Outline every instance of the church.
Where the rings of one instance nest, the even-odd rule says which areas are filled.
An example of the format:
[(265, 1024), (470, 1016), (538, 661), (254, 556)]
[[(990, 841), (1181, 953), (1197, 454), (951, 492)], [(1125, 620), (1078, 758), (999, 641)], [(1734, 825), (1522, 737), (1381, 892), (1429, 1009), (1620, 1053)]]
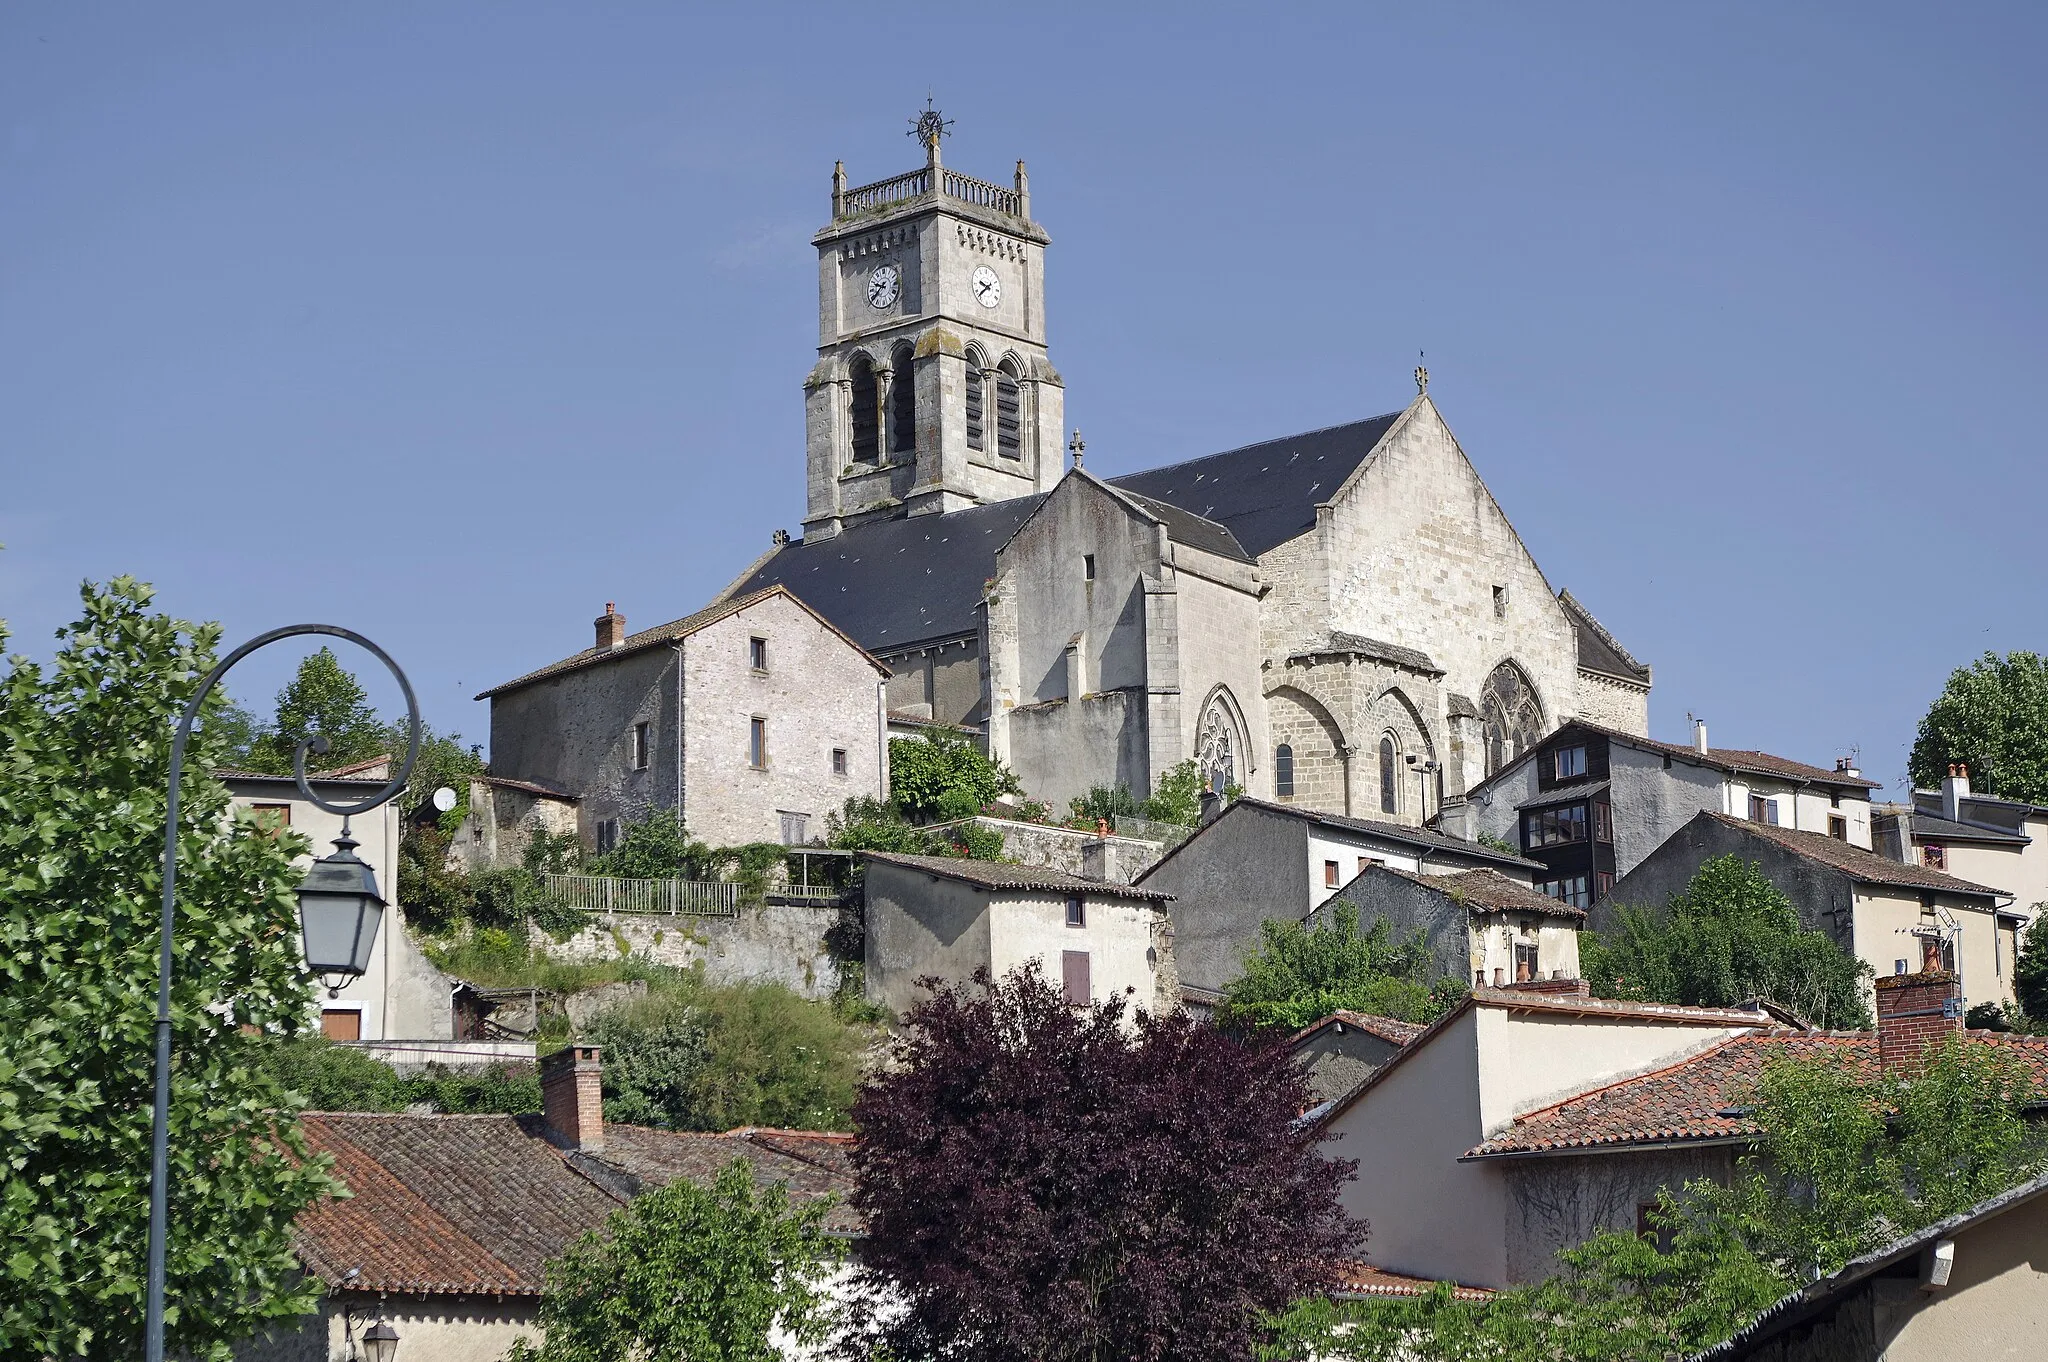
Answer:
[(1212, 787), (1354, 817), (1419, 825), (1573, 717), (1643, 735), (1652, 676), (1569, 591), (1554, 590), (1467, 457), (1416, 370), (1414, 398), (1399, 411), (1107, 479), (1085, 467), (1085, 443), (1063, 431), (1063, 380), (1048, 358), (1046, 230), (1034, 220), (1024, 162), (1009, 186), (970, 177), (942, 164), (943, 122), (929, 112), (918, 124), (924, 167), (857, 188), (835, 167), (829, 223), (814, 236), (819, 268), (819, 356), (806, 381), (807, 508), (800, 540), (784, 536), (726, 589), (727, 600), (781, 585), (890, 668), (886, 704), (892, 719), (968, 728), (1019, 775), (1029, 796), (1059, 805), (1094, 786), (1122, 783), (1142, 798), (1166, 769), (1193, 757)]

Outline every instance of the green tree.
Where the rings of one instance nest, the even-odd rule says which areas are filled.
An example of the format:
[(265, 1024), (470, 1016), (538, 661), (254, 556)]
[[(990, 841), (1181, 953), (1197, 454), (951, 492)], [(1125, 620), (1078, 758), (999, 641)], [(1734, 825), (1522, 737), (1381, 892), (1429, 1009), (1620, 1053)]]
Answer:
[(1335, 900), (1314, 927), (1294, 920), (1269, 919), (1261, 925), (1261, 944), (1246, 960), (1242, 974), (1229, 985), (1217, 1010), (1217, 1022), (1232, 1029), (1303, 1028), (1338, 1010), (1349, 1010), (1425, 1023), (1442, 1014), (1465, 990), (1460, 980), (1430, 979), (1430, 954), (1419, 933), (1397, 942), (1384, 918), (1361, 930), (1359, 908), (1345, 900)]
[(1119, 816), (1136, 816), (1140, 806), (1127, 785), (1119, 783), (1113, 786), (1097, 785), (1089, 789), (1087, 794), (1070, 798), (1069, 809), (1072, 819), (1091, 822), (1099, 820), (1111, 823)]
[[(0, 687), (0, 1246), (0, 1354), (19, 1357), (131, 1358), (141, 1351), (163, 827), (171, 734), (179, 712), (212, 662), (219, 631), (151, 613), (149, 587), (126, 578), (82, 588), (83, 614), (59, 633), (60, 649), (47, 667), (14, 655)], [(292, 1118), (299, 1102), (260, 1062), (264, 1031), (290, 1035), (307, 1026), (313, 989), (299, 971), (294, 859), (307, 843), (230, 815), (227, 791), (208, 774), (224, 757), (219, 729), (198, 733), (183, 772), (174, 968), (167, 1344), (177, 1355), (226, 1359), (232, 1341), (312, 1309), (317, 1292), (298, 1272), (290, 1243), (294, 1216), (336, 1185), (307, 1154)]]
[(389, 752), (389, 730), (377, 717), (360, 682), (341, 663), (331, 648), (323, 647), (303, 659), (292, 681), (278, 693), (273, 719), (253, 745), (249, 758), (255, 769), (283, 773), (291, 771), (296, 743), (323, 735), (330, 744), (328, 752), (316, 759), (309, 753), (308, 768), (334, 768)]
[(1954, 671), (1922, 720), (1908, 761), (1914, 785), (1928, 789), (1939, 785), (1951, 763), (1968, 764), (1974, 790), (2007, 799), (2048, 805), (2048, 657), (2016, 649), (2002, 657), (1989, 651), (1969, 666)]
[(2020, 1011), (2034, 1030), (2048, 1029), (2048, 904), (2034, 904), (2032, 910), (2036, 916), (2024, 935), (2014, 967), (2014, 988)]
[(674, 878), (703, 879), (713, 849), (690, 836), (673, 808), (650, 811), (645, 817), (625, 822), (614, 850), (589, 860), (587, 873), (625, 878), (658, 879)]
[[(1191, 827), (1199, 823), (1201, 796), (1205, 787), (1204, 776), (1197, 762), (1189, 758), (1162, 773), (1155, 783), (1153, 795), (1142, 803), (1137, 812), (1141, 817), (1154, 821)], [(1231, 792), (1219, 791), (1228, 798)]]
[(517, 1362), (781, 1362), (776, 1333), (801, 1346), (814, 1346), (826, 1340), (832, 1312), (822, 1285), (841, 1263), (843, 1250), (821, 1225), (830, 1205), (822, 1199), (794, 1208), (783, 1184), (756, 1185), (747, 1162), (740, 1158), (724, 1168), (709, 1189), (680, 1178), (614, 1212), (602, 1230), (586, 1234), (549, 1265), (538, 1317), (545, 1339), (538, 1347), (523, 1338), (508, 1356)]
[(1862, 1028), (1870, 1023), (1862, 992), (1870, 968), (1841, 949), (1825, 932), (1802, 930), (1793, 903), (1754, 864), (1732, 854), (1708, 860), (1661, 914), (1623, 907), (1609, 932), (1581, 935), (1581, 968), (1598, 996), (1698, 1006), (1725, 1006), (1753, 997), (1766, 998), (1825, 1028)]
[(1022, 790), (1015, 775), (965, 738), (933, 730), (920, 739), (891, 738), (889, 745), (891, 800), (902, 817), (919, 822), (973, 817), (998, 797)]

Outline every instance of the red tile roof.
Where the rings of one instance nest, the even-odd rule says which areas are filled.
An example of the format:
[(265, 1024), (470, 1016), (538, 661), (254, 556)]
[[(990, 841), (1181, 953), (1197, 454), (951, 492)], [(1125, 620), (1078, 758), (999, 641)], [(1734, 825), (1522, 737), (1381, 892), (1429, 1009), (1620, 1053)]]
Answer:
[[(1638, 1145), (1752, 1139), (1763, 1130), (1745, 1111), (1765, 1064), (1775, 1056), (1811, 1057), (1826, 1054), (1841, 1055), (1863, 1072), (1874, 1071), (1878, 1062), (1875, 1032), (1803, 1032), (1774, 1030), (1732, 1038), (1668, 1067), (1601, 1087), (1517, 1117), (1506, 1129), (1461, 1156), (1468, 1159)], [(2048, 1086), (2048, 1039), (1987, 1032), (1966, 1032), (1973, 1040), (2012, 1048), (2035, 1079)]]
[[(791, 1132), (681, 1133), (608, 1125), (603, 1152), (565, 1152), (546, 1140), (539, 1116), (308, 1113), (301, 1122), (312, 1149), (334, 1155), (334, 1171), (352, 1195), (320, 1202), (299, 1216), (298, 1251), (308, 1270), (332, 1287), (358, 1268), (353, 1289), (438, 1293), (538, 1294), (546, 1263), (584, 1232), (596, 1228), (635, 1191), (683, 1177), (707, 1182), (736, 1157), (748, 1160), (761, 1180), (786, 1183), (797, 1201), (850, 1192), (850, 1180), (817, 1151), (836, 1148), (835, 1137)], [(860, 1222), (843, 1203), (828, 1213), (827, 1229), (857, 1234)]]
[(1702, 812), (1695, 817), (1709, 819), (1774, 843), (1804, 859), (1818, 863), (1847, 875), (1859, 882), (1970, 895), (2005, 897), (2007, 891), (1980, 885), (1915, 864), (1896, 861), (1822, 833), (1792, 829), (1711, 812)]
[[(1343, 1260), (1333, 1265), (1336, 1279), (1335, 1294), (1339, 1296), (1414, 1297), (1425, 1295), (1439, 1284), (1435, 1280), (1390, 1272), (1357, 1260)], [(1485, 1288), (1458, 1285), (1453, 1283), (1453, 1298), (1462, 1301), (1479, 1301), (1491, 1298), (1495, 1293)]]
[(1406, 1022), (1378, 1015), (1339, 1010), (1301, 1030), (1290, 1041), (1290, 1045), (1298, 1044), (1333, 1024), (1340, 1023), (1350, 1026), (1396, 1045), (1406, 1045), (1428, 1029), (1426, 1025)]

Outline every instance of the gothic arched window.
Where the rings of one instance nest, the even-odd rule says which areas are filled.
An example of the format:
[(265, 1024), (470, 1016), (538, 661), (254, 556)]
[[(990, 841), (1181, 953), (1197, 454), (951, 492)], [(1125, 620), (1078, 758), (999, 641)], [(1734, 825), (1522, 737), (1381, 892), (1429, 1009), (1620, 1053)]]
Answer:
[(1379, 748), (1380, 807), (1383, 813), (1394, 814), (1398, 812), (1398, 756), (1394, 735), (1388, 734), (1382, 737)]
[(1022, 459), (1021, 429), (1021, 396), (1019, 383), (1011, 361), (1006, 360), (996, 373), (995, 390), (997, 449), (999, 456), (1010, 459)]
[(907, 453), (915, 450), (916, 402), (915, 395), (914, 352), (909, 345), (900, 345), (892, 352), (892, 378), (889, 403), (890, 429), (889, 449), (893, 453)]
[(1482, 690), (1479, 704), (1485, 748), (1486, 774), (1491, 776), (1537, 743), (1544, 733), (1545, 723), (1540, 699), (1523, 671), (1513, 661), (1503, 661), (1489, 675)]
[(851, 362), (851, 441), (853, 462), (874, 464), (879, 458), (878, 426), (879, 406), (877, 378), (871, 362), (865, 354), (856, 353)]
[(1290, 798), (1294, 795), (1294, 756), (1291, 744), (1284, 743), (1277, 746), (1275, 753), (1275, 797)]
[(967, 352), (965, 364), (965, 407), (966, 441), (968, 449), (978, 451), (985, 449), (985, 431), (984, 408), (986, 379), (984, 375), (985, 360), (979, 351), (971, 349)]
[(1218, 694), (1208, 703), (1200, 726), (1197, 747), (1197, 761), (1204, 778), (1205, 788), (1220, 795), (1239, 783), (1235, 754), (1237, 742), (1237, 725), (1222, 695)]

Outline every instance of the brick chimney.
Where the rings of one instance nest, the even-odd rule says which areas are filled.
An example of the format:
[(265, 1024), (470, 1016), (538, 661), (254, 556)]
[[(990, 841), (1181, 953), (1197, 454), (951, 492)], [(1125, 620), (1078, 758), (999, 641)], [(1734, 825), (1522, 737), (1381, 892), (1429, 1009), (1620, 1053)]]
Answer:
[(595, 620), (596, 646), (599, 650), (615, 649), (623, 645), (626, 637), (626, 618), (616, 611), (614, 603), (607, 601), (603, 614)]
[(1967, 764), (1950, 764), (1942, 786), (1942, 807), (1943, 817), (1951, 821), (1959, 821), (1963, 816), (1962, 803), (1972, 795)]
[(550, 1139), (566, 1148), (602, 1151), (605, 1145), (601, 1100), (601, 1049), (595, 1046), (572, 1044), (539, 1060), (545, 1124)]
[(1875, 987), (1880, 1066), (1885, 1070), (1919, 1066), (1927, 1048), (1962, 1030), (1961, 1002), (1956, 975), (1937, 970), (1911, 974), (1902, 973), (1878, 978)]
[(1588, 980), (1557, 978), (1522, 981), (1505, 986), (1515, 991), (1581, 998), (1590, 998), (1590, 984)]

